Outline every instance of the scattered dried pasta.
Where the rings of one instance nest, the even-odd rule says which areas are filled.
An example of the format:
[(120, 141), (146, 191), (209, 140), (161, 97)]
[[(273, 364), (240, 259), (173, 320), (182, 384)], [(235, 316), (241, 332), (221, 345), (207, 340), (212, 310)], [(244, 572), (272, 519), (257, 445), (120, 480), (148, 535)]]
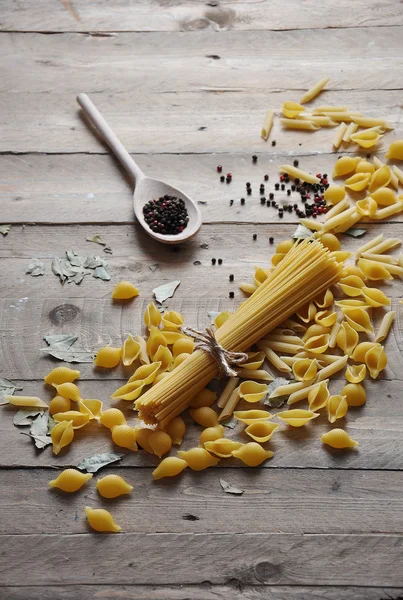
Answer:
[(219, 462), (220, 458), (209, 453), (206, 449), (200, 447), (196, 447), (186, 451), (178, 451), (178, 456), (184, 460), (185, 460), (191, 470), (198, 471), (203, 470), (211, 466), (215, 466)]
[(73, 382), (80, 377), (80, 371), (71, 369), (67, 367), (56, 367), (47, 374), (44, 378), (45, 383), (49, 385), (55, 384), (59, 384), (69, 382)]
[(314, 419), (320, 416), (319, 414), (309, 410), (293, 409), (289, 410), (280, 412), (276, 415), (279, 419), (292, 427), (301, 427), (305, 425)]
[(245, 433), (255, 441), (260, 443), (264, 443), (270, 440), (274, 432), (279, 428), (278, 424), (267, 421), (259, 421), (248, 425), (245, 430)]
[(167, 457), (161, 461), (157, 468), (152, 472), (153, 479), (156, 480), (166, 477), (170, 477), (175, 476), (181, 473), (188, 465), (186, 461), (182, 459), (175, 457)]
[(49, 481), (49, 487), (61, 489), (65, 492), (72, 493), (77, 491), (88, 481), (94, 476), (90, 473), (81, 473), (80, 471), (70, 468), (72, 469), (66, 469), (60, 473), (56, 479)]
[(172, 441), (169, 435), (165, 431), (159, 430), (155, 430), (149, 435), (148, 439), (148, 443), (152, 450), (154, 454), (160, 458), (165, 454), (169, 452), (172, 446)]
[(266, 450), (256, 442), (252, 442), (242, 445), (237, 449), (232, 451), (232, 456), (239, 459), (243, 462), (248, 466), (252, 467), (256, 467), (266, 460), (273, 457), (274, 453), (270, 450)]
[(346, 396), (338, 395), (330, 396), (327, 403), (328, 419), (330, 423), (334, 423), (337, 420), (344, 417), (348, 410), (348, 405), (347, 401)]
[(321, 438), (321, 442), (332, 447), (332, 448), (339, 449), (351, 448), (355, 447), (359, 445), (359, 443), (351, 438), (343, 429), (332, 429), (332, 430), (322, 435)]
[(97, 489), (101, 496), (110, 499), (118, 497), (122, 495), (129, 494), (133, 490), (133, 486), (127, 483), (123, 477), (113, 474), (111, 474), (99, 479), (96, 485)]
[(3, 395), (3, 399), (10, 404), (15, 406), (22, 407), (48, 408), (48, 405), (38, 397), (30, 396), (23, 396)]
[(53, 446), (53, 452), (55, 455), (59, 454), (62, 449), (67, 446), (71, 443), (74, 437), (74, 432), (73, 425), (71, 421), (61, 421), (52, 427), (51, 433), (51, 437)]
[(85, 511), (87, 518), (90, 527), (96, 531), (104, 533), (115, 532), (119, 532), (122, 530), (120, 526), (115, 523), (111, 513), (104, 509), (93, 509), (89, 506), (85, 507)]
[(171, 421), (165, 428), (165, 432), (168, 434), (172, 441), (172, 445), (181, 445), (186, 431), (186, 425), (182, 417), (178, 416)]
[(115, 287), (112, 293), (112, 299), (117, 300), (126, 300), (131, 299), (139, 295), (139, 290), (131, 283), (127, 281), (120, 281)]

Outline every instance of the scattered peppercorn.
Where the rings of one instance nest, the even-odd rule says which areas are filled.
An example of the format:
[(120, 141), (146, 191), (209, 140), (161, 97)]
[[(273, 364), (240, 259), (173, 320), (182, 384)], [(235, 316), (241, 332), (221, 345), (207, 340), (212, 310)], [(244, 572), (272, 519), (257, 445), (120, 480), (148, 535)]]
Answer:
[(266, 200), (264, 196), (260, 198), (260, 202), (263, 206), (266, 202)]
[(244, 205), (245, 203), (245, 198), (241, 198), (240, 201), (241, 205)]
[(232, 177), (228, 177), (227, 175), (226, 179), (226, 183), (228, 184), (232, 181)]
[(295, 178), (295, 180), (294, 180), (296, 185), (300, 184), (300, 179), (299, 178)]
[(217, 262), (218, 262), (218, 265), (222, 265), (223, 261), (220, 257)]
[(276, 140), (272, 140), (272, 145), (273, 147), (276, 146)]
[(293, 192), (296, 191), (296, 187), (293, 183), (291, 186), (291, 189)]
[(223, 175), (220, 176), (220, 181), (223, 182), (225, 181), (225, 176)]
[(285, 189), (285, 184), (283, 184), (285, 183), (281, 184), (281, 190), (284, 191)]
[(253, 155), (252, 157), (252, 161), (253, 163), (257, 163), (258, 158), (257, 155)]
[(264, 175), (264, 180), (267, 181), (269, 180), (269, 175), (267, 174)]
[(291, 194), (291, 190), (289, 189), (287, 189), (287, 195), (290, 196)]
[(280, 218), (283, 218), (283, 213), (284, 212), (280, 211), (279, 210), (278, 215)]
[(232, 282), (234, 281), (234, 276), (235, 275), (231, 274), (229, 276), (229, 281)]
[(293, 162), (294, 167), (298, 167), (299, 166), (299, 162), (296, 158)]
[(251, 183), (250, 182), (246, 182), (246, 188), (250, 188), (251, 187)]
[(231, 291), (229, 293), (229, 298), (233, 299), (234, 297), (234, 293), (235, 292)]
[(256, 240), (257, 238), (257, 234), (255, 234), (257, 233), (253, 234), (253, 240)]
[(221, 173), (222, 171), (222, 165), (217, 165), (217, 166), (216, 168), (218, 173)]
[(272, 200), (274, 199), (274, 193), (269, 193), (269, 197), (271, 201)]
[(252, 191), (252, 189), (251, 188), (247, 188), (247, 195), (251, 195)]
[(279, 191), (278, 190), (280, 189), (280, 185), (281, 184), (277, 183), (275, 185), (275, 190)]
[(272, 244), (274, 243), (274, 237), (269, 237), (269, 243)]
[(232, 198), (229, 203), (230, 207), (231, 206), (234, 204), (234, 200)]
[(165, 235), (176, 235), (182, 232), (187, 226), (189, 219), (188, 213), (185, 204), (183, 200), (174, 196), (164, 195), (157, 200), (155, 199), (148, 202), (144, 205), (143, 210), (144, 219), (152, 231)]
[(212, 258), (211, 261), (212, 265), (215, 265), (216, 263), (216, 258)]

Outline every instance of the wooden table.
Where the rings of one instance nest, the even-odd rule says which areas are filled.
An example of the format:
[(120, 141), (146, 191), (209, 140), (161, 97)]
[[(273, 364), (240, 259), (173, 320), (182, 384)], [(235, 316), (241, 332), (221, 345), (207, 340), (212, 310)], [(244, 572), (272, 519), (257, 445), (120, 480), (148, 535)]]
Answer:
[[(121, 343), (125, 334), (141, 330), (143, 312), (155, 286), (178, 278), (182, 282), (169, 306), (182, 311), (190, 325), (205, 327), (207, 311), (234, 308), (243, 297), (236, 284), (250, 278), (255, 264), (266, 265), (272, 252), (267, 238), (286, 239), (296, 228), (295, 216), (286, 214), (281, 224), (275, 211), (261, 206), (256, 191), (264, 173), (276, 178), (278, 165), (293, 156), (307, 170), (330, 172), (336, 156), (331, 147), (332, 130), (323, 129), (311, 135), (283, 133), (276, 122), (271, 138), (277, 141), (276, 147), (258, 138), (265, 109), (295, 99), (316, 80), (327, 75), (332, 81), (318, 103), (341, 104), (391, 121), (402, 138), (403, 16), (401, 5), (390, 0), (303, 2), (298, 0), (202, 1), (92, 0), (3, 0), (0, 11), (0, 113), (0, 222), (14, 225), (10, 233), (0, 240), (1, 323), (0, 376), (14, 380), (25, 393), (50, 398), (41, 380), (53, 363), (40, 353), (46, 333), (76, 333), (85, 348)], [(402, 293), (397, 281), (390, 292), (398, 316), (387, 346), (389, 366), (380, 382), (368, 385), (368, 404), (348, 416), (349, 432), (361, 442), (360, 451), (338, 454), (322, 449), (319, 438), (326, 427), (324, 420), (307, 432), (280, 434), (272, 445), (276, 456), (257, 470), (223, 462), (218, 468), (152, 483), (151, 472), (158, 461), (142, 452), (128, 455), (115, 469), (135, 484), (133, 495), (118, 502), (101, 502), (92, 484), (73, 496), (50, 493), (46, 487), (58, 466), (75, 465), (87, 455), (112, 449), (107, 430), (94, 426), (78, 431), (73, 446), (59, 457), (37, 450), (12, 424), (13, 411), (2, 408), (0, 444), (1, 600), (145, 599), (152, 600), (282, 599), (375, 600), (400, 597), (403, 592), (403, 494), (402, 309), (397, 300)], [(133, 224), (132, 189), (117, 163), (80, 117), (74, 96), (87, 91), (145, 172), (168, 179), (201, 201), (204, 224), (197, 238), (177, 251), (156, 245)], [(102, 249), (85, 239), (99, 233), (114, 250), (107, 258), (112, 276), (111, 284), (87, 276), (81, 285), (62, 285), (50, 270), (51, 259), (71, 249), (82, 254), (102, 254)], [(124, 376), (121, 370), (99, 375), (88, 365), (81, 365), (83, 396), (107, 400)], [(86, 530), (83, 509), (85, 505), (110, 507), (125, 535), (95, 535)], [(128, 307), (110, 304), (112, 284), (124, 278), (137, 282), (142, 295)], [(385, 224), (368, 225), (369, 234), (402, 235), (402, 215)], [(32, 256), (45, 261), (47, 274), (36, 279), (25, 273)], [(219, 477), (246, 491), (239, 498), (221, 492)], [(215, 168), (218, 163), (234, 174), (231, 185), (220, 184)], [(196, 443), (201, 429), (189, 425), (186, 448)], [(246, 180), (253, 182), (254, 194), (240, 207)], [(343, 242), (353, 250), (362, 242), (345, 238)], [(223, 265), (211, 267), (212, 258), (223, 258)], [(259, 155), (258, 164), (252, 166), (251, 154)], [(228, 274), (235, 274), (235, 284), (229, 285)]]

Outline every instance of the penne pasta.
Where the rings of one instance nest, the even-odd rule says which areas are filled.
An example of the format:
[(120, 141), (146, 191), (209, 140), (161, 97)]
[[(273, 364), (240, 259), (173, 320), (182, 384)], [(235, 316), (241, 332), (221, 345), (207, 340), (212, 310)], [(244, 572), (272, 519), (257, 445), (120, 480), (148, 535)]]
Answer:
[(282, 396), (287, 396), (293, 393), (310, 386), (310, 384), (306, 382), (293, 382), (295, 383), (290, 383), (282, 386), (278, 386), (272, 393), (269, 397), (271, 399), (276, 398)]
[[(388, 238), (385, 240), (381, 241), (375, 245), (371, 247), (371, 254), (381, 254), (401, 245), (402, 241), (398, 238)], [(376, 239), (382, 236), (378, 236)], [(363, 252), (361, 249), (361, 255)]]
[(268, 109), (266, 113), (261, 131), (261, 137), (266, 140), (268, 139), (273, 125), (274, 118), (274, 114), (273, 110), (269, 109)]
[(333, 206), (327, 213), (325, 218), (325, 222), (326, 221), (339, 214), (350, 207), (349, 200), (346, 198), (341, 201)]
[[(348, 221), (353, 214), (356, 214), (356, 209), (354, 206), (336, 215), (327, 220), (323, 225), (322, 230), (323, 233), (331, 230)], [(360, 217), (361, 219), (361, 214)]]
[(337, 122), (350, 123), (355, 118), (362, 114), (356, 111), (346, 111), (344, 112), (329, 112), (327, 116), (330, 116), (333, 120)]
[(300, 223), (309, 229), (313, 231), (320, 231), (322, 227), (322, 223), (321, 223), (312, 219), (306, 218), (302, 218), (301, 220), (300, 218)]
[(292, 319), (288, 319), (281, 324), (297, 333), (302, 333), (306, 331), (306, 326)]
[[(305, 387), (290, 394), (287, 403), (289, 405), (291, 405), (307, 398), (308, 398), (309, 392), (313, 389), (315, 389), (318, 384), (318, 378), (316, 378), (315, 382), (312, 384), (305, 386)], [(330, 379), (325, 379), (321, 381), (328, 383)]]
[(297, 119), (281, 118), (280, 121), (283, 127), (290, 129), (307, 130), (317, 131), (320, 128), (310, 121), (301, 119)]
[(243, 379), (251, 379), (261, 381), (273, 381), (274, 377), (266, 370), (261, 370), (257, 369), (252, 371), (247, 369), (238, 369), (237, 372), (238, 376)]
[(329, 78), (323, 78), (317, 82), (304, 94), (300, 100), (300, 104), (303, 104), (308, 102), (315, 98), (318, 94), (322, 91), (329, 81)]
[(266, 350), (267, 348), (272, 350), (276, 352), (280, 352), (288, 354), (297, 354), (301, 350), (301, 346), (296, 346), (298, 345), (283, 342), (269, 341), (265, 340), (257, 343), (257, 347), (261, 350), (265, 352), (267, 358)]
[(400, 169), (395, 165), (393, 165), (392, 168), (393, 173), (397, 179), (400, 184), (403, 185), (403, 171)]
[(388, 311), (384, 316), (381, 323), (378, 331), (375, 338), (375, 342), (380, 342), (384, 341), (387, 337), (391, 328), (393, 322), (395, 317), (395, 311)]
[(356, 211), (351, 214), (351, 216), (334, 229), (335, 233), (342, 233), (346, 231), (352, 227), (358, 222), (362, 219), (362, 215), (357, 211)]
[[(258, 342), (257, 347), (265, 353), (266, 358), (275, 368), (281, 372), (291, 372), (291, 368), (278, 356), (274, 350), (266, 346), (260, 346)], [(297, 350), (298, 351), (298, 347), (295, 347)]]
[(376, 211), (375, 212), (372, 218), (376, 219), (377, 220), (381, 220), (403, 211), (403, 201), (400, 201), (395, 204), (391, 205), (390, 205)]
[(342, 141), (349, 144), (351, 136), (357, 131), (358, 127), (357, 123), (351, 122), (347, 128), (342, 138)]
[(339, 148), (342, 142), (344, 136), (347, 130), (347, 125), (343, 122), (342, 122), (337, 130), (335, 135), (333, 139), (333, 146), (337, 149)]
[(307, 120), (319, 127), (333, 127), (337, 126), (337, 123), (331, 119), (331, 117), (327, 115), (307, 115), (305, 114), (298, 117), (302, 120)]
[(313, 184), (320, 183), (320, 179), (317, 177), (311, 174), (296, 167), (286, 164), (279, 167), (280, 172), (286, 173), (294, 178), (298, 178), (302, 181)]
[(320, 106), (313, 109), (312, 112), (313, 115), (319, 115), (323, 113), (342, 112), (348, 112), (350, 107), (346, 106)]
[(340, 323), (337, 319), (331, 330), (329, 340), (329, 347), (331, 348), (335, 348), (336, 344), (336, 339), (338, 331), (340, 327)]
[[(318, 382), (324, 381), (333, 375), (337, 372), (343, 369), (347, 363), (349, 357), (346, 355), (342, 357), (336, 357), (336, 360), (329, 364), (321, 370), (318, 373), (316, 380)], [(324, 357), (322, 355), (320, 358)]]
[(365, 253), (361, 254), (362, 258), (368, 259), (369, 260), (373, 260), (390, 264), (398, 264), (396, 259), (389, 255), (379, 254), (375, 254), (365, 252)]
[(237, 386), (239, 382), (239, 378), (237, 377), (230, 377), (228, 380), (226, 385), (217, 401), (217, 405), (219, 408), (223, 408), (226, 404), (229, 398), (234, 390)]
[(223, 421), (231, 417), (240, 399), (240, 390), (239, 386), (233, 390), (221, 412), (218, 417), (219, 422)]
[(384, 129), (389, 130), (393, 130), (393, 128), (388, 122), (383, 119), (371, 118), (364, 115), (353, 115), (352, 120), (360, 127), (365, 127), (369, 128), (373, 127), (380, 126)]
[[(369, 241), (357, 249), (356, 254), (357, 259), (364, 253), (369, 251), (373, 252), (374, 248), (380, 244), (383, 240), (383, 234), (380, 234), (375, 238)], [(379, 253), (379, 250), (376, 251)]]
[(268, 341), (269, 342), (283, 342), (292, 344), (298, 346), (303, 346), (303, 342), (302, 341), (298, 336), (294, 336), (281, 334), (273, 334), (269, 333), (265, 338), (261, 340), (263, 344)]

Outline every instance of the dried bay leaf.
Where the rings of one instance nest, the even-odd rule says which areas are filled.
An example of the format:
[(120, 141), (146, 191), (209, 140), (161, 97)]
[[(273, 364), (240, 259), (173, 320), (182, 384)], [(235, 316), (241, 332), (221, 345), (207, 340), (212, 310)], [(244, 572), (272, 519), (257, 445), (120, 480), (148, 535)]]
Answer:
[(53, 444), (52, 443), (51, 437), (46, 435), (42, 436), (35, 436), (30, 433), (21, 432), (22, 435), (26, 435), (30, 437), (34, 440), (35, 446), (39, 449), (43, 449), (49, 445)]
[(234, 429), (237, 425), (239, 421), (237, 419), (233, 418), (229, 418), (226, 420), (221, 422), (220, 424), (227, 428)]
[(218, 311), (209, 311), (208, 313), (208, 317), (210, 318), (211, 325), (212, 323), (213, 325), (216, 318), (219, 314), (222, 314)]
[(30, 429), (30, 434), (33, 436), (46, 436), (48, 433), (48, 412), (41, 412), (32, 422)]
[(104, 246), (106, 246), (106, 242), (102, 239), (101, 235), (97, 234), (96, 234), (93, 236), (88, 237), (87, 236), (86, 241), (98, 244)]
[(0, 377), (0, 398), (5, 395), (12, 395), (14, 394), (16, 390), (21, 390), (24, 388), (19, 387), (13, 382), (11, 380), (5, 379), (1, 379)]
[(268, 406), (272, 408), (278, 408), (284, 405), (288, 398), (288, 395), (283, 396), (279, 396), (275, 398), (270, 399), (270, 396), (278, 387), (290, 384), (292, 381), (282, 377), (273, 379), (275, 380), (269, 384), (268, 388), (268, 392), (266, 397), (264, 400), (264, 405)]
[(209, 247), (210, 246), (206, 243), (202, 243), (201, 245), (200, 243), (200, 248), (204, 249), (208, 249)]
[(0, 233), (4, 236), (6, 236), (12, 228), (12, 225), (10, 224), (2, 224), (4, 225), (0, 225)]
[(110, 281), (111, 277), (105, 266), (100, 266), (95, 269), (95, 270), (92, 277), (101, 279), (105, 281)]
[(227, 493), (235, 495), (241, 495), (245, 492), (242, 490), (233, 486), (229, 483), (222, 479), (220, 479), (220, 484), (224, 492)]
[(159, 266), (159, 264), (158, 263), (154, 263), (156, 264), (149, 265), (149, 269), (153, 272), (155, 272)]
[(33, 409), (29, 408), (22, 408), (15, 413), (13, 420), (13, 424), (16, 426), (26, 426), (32, 424), (32, 418), (36, 416), (41, 413), (41, 410), (34, 408)]
[(45, 264), (41, 261), (38, 259), (34, 257), (31, 261), (27, 268), (26, 274), (29, 274), (34, 277), (40, 276), (44, 275), (45, 271)]
[(115, 462), (119, 461), (123, 458), (124, 454), (114, 453), (103, 453), (99, 454), (93, 455), (82, 460), (76, 467), (77, 469), (89, 472), (90, 473), (94, 473), (103, 467)]
[(365, 234), (367, 230), (366, 229), (358, 228), (351, 228), (342, 233), (345, 233), (343, 234), (348, 235), (357, 238), (361, 237)]
[(312, 237), (313, 233), (310, 229), (305, 226), (301, 224), (300, 223), (297, 227), (297, 228), (292, 237), (294, 239), (306, 239)]
[(49, 347), (42, 348), (41, 351), (58, 359), (66, 362), (77, 363), (91, 363), (96, 353), (89, 350), (73, 346), (79, 337), (69, 334), (56, 334), (54, 335), (43, 336)]
[(96, 256), (86, 256), (83, 265), (83, 267), (91, 269), (95, 269), (98, 267), (103, 266), (107, 263), (106, 262), (103, 258)]
[(158, 303), (162, 304), (164, 301), (173, 296), (177, 288), (180, 284), (180, 280), (176, 280), (171, 282), (164, 284), (152, 290)]

